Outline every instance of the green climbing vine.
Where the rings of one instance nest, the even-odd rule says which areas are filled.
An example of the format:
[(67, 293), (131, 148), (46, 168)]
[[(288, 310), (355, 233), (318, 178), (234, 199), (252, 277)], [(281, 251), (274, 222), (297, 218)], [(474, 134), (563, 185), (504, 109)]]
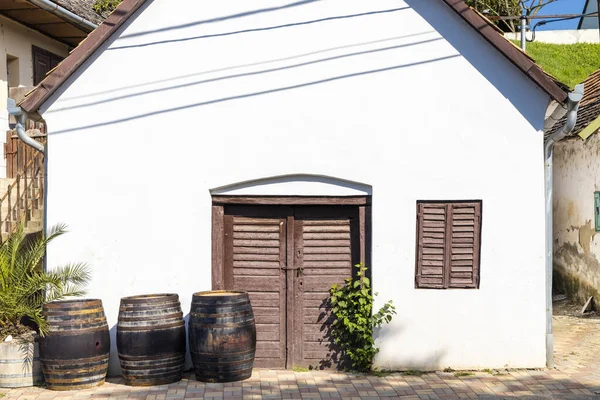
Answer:
[(111, 12), (120, 4), (122, 0), (96, 0), (93, 5), (93, 10), (98, 14), (102, 14), (106, 12)]
[(333, 285), (330, 290), (333, 315), (334, 319), (331, 325), (331, 335), (335, 344), (339, 347), (342, 355), (350, 361), (351, 369), (362, 372), (371, 370), (373, 359), (379, 350), (375, 345), (373, 337), (373, 330), (385, 323), (389, 323), (396, 312), (391, 300), (386, 303), (374, 314), (372, 309), (374, 296), (378, 293), (372, 294), (370, 280), (366, 275), (367, 267), (358, 263), (357, 279), (347, 278), (344, 286)]

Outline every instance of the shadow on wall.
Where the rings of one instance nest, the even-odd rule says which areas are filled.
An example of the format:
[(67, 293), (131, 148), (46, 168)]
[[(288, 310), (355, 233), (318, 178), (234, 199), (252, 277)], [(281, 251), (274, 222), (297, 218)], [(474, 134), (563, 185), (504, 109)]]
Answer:
[[(350, 52), (284, 66), (190, 82), (159, 88), (118, 95), (91, 102), (62, 107), (57, 103), (56, 112), (72, 108), (83, 108), (128, 98), (204, 84), (218, 80), (232, 79), (261, 74), (267, 74), (285, 69), (300, 69), (286, 87), (266, 87), (262, 90), (248, 93), (240, 93), (226, 97), (210, 99), (195, 103), (182, 105), (175, 107), (156, 110), (146, 113), (69, 128), (59, 131), (53, 131), (52, 134), (56, 134), (115, 124), (167, 113), (235, 100), (292, 90), (345, 79), (386, 72), (461, 57), (457, 54), (422, 60), (410, 63), (389, 66), (368, 70), (363, 70), (336, 76), (325, 76), (320, 79), (312, 81), (302, 80), (303, 75), (301, 68), (318, 63), (323, 63), (346, 58), (351, 65), (354, 57), (377, 57), (376, 53), (391, 51), (404, 47), (425, 45), (431, 42), (442, 40), (438, 37), (407, 43), (392, 43), (396, 40), (434, 33), (426, 31), (390, 38), (383, 38), (374, 41), (361, 43), (349, 43), (335, 48), (325, 49), (316, 49), (310, 53), (286, 56), (285, 58), (266, 60), (249, 64), (255, 66), (272, 62), (278, 62), (336, 50), (369, 45), (366, 50)], [(403, 12), (410, 7), (401, 7), (392, 9), (376, 10), (356, 14), (342, 15), (332, 15), (317, 20), (301, 21), (280, 26), (258, 27), (252, 29), (233, 32), (217, 32), (213, 34), (195, 37), (182, 37), (168, 41), (179, 41), (200, 40), (216, 36), (238, 35), (261, 30), (272, 30), (326, 22), (342, 19), (356, 19), (360, 24), (360, 18), (376, 14)], [(104, 51), (116, 51), (135, 46), (144, 46), (164, 44), (168, 42), (150, 42), (143, 44), (110, 47), (117, 38), (104, 43), (99, 51), (84, 64), (68, 81), (72, 82)], [(201, 71), (197, 73), (176, 77), (171, 77), (158, 81), (133, 85), (129, 88), (136, 88), (152, 84), (186, 78), (216, 71)], [(204, 22), (200, 21), (194, 24), (213, 22), (266, 11), (257, 10), (211, 20)], [(247, 64), (221, 67), (218, 71), (247, 67)], [(119, 30), (120, 33), (136, 19), (131, 17)], [(88, 97), (107, 92), (104, 91), (77, 97)], [(313, 1), (302, 1), (291, 4), (302, 5)], [(63, 84), (58, 93), (63, 93), (67, 86)], [(272, 12), (288, 6), (284, 6), (267, 10)], [(149, 35), (154, 31), (146, 31), (143, 35)], [(171, 30), (180, 28), (175, 26), (167, 28)], [(381, 43), (382, 47), (372, 47)], [(389, 41), (389, 46), (383, 43)], [(147, 8), (147, 3), (142, 9)]]
[(111, 327), (109, 332), (110, 334), (110, 354), (108, 370), (108, 377), (117, 377), (121, 375), (121, 369), (118, 355), (116, 338), (117, 328), (116, 324)]
[[(503, 64), (497, 61), (499, 53), (482, 38), (474, 33), (472, 28), (468, 27), (463, 20), (440, 1), (424, 0), (406, 0), (407, 4), (419, 14), (436, 30), (474, 67), (507, 98), (529, 123), (537, 130), (542, 130), (546, 108), (534, 109), (530, 96), (531, 90), (515, 83), (512, 75), (521, 74), (507, 59)], [(531, 86), (535, 85), (523, 76), (522, 82)], [(512, 68), (512, 74), (507, 72), (508, 67)], [(537, 91), (542, 95), (541, 88)], [(463, 29), (456, 29), (461, 25)], [(477, 101), (475, 96), (472, 101)]]

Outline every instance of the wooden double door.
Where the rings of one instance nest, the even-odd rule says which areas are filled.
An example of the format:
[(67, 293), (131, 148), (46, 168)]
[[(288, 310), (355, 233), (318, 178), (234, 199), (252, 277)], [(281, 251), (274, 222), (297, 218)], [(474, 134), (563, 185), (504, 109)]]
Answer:
[(290, 368), (294, 366), (320, 368), (335, 368), (339, 362), (339, 355), (330, 338), (329, 330), (331, 318), (329, 299), (329, 290), (333, 284), (343, 284), (345, 279), (354, 276), (355, 265), (361, 261), (359, 207), (349, 206), (230, 206), (224, 206), (223, 227), (223, 288), (231, 290), (244, 290), (249, 292), (257, 326), (257, 349), (255, 366), (267, 368)]

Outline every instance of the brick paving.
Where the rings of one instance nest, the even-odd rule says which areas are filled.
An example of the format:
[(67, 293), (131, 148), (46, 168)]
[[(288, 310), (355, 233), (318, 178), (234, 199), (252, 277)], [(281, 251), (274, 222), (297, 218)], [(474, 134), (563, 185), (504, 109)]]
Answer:
[(149, 400), (201, 399), (214, 400), (257, 399), (409, 399), (419, 400), (440, 399), (491, 399), (538, 398), (549, 397), (557, 399), (600, 398), (593, 392), (600, 391), (600, 321), (557, 316), (554, 320), (555, 326), (555, 354), (556, 368), (551, 370), (476, 371), (464, 376), (450, 372), (431, 372), (419, 376), (394, 373), (383, 376), (329, 372), (299, 372), (256, 369), (252, 377), (246, 381), (226, 384), (207, 384), (195, 381), (189, 373), (182, 381), (174, 384), (150, 387), (130, 387), (123, 384), (121, 379), (109, 378), (103, 386), (93, 389), (64, 392), (56, 392), (38, 387), (0, 391), (7, 396), (2, 400), (74, 400), (93, 399), (126, 400), (142, 399)]

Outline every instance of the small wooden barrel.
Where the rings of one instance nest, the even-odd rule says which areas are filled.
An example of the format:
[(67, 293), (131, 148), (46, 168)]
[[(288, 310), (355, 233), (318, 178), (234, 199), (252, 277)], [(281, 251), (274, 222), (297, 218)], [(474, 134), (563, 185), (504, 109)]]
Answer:
[(101, 299), (87, 300), (60, 301), (44, 304), (42, 312), (49, 325), (49, 331), (46, 336), (40, 339), (40, 355), (44, 377), (49, 390), (71, 390), (89, 388), (102, 385), (105, 380), (108, 366), (110, 346), (109, 332)]
[(223, 291), (195, 292), (192, 300), (188, 330), (191, 355), (197, 380), (205, 382), (232, 382), (246, 379), (251, 377), (256, 347), (256, 330), (254, 317), (249, 297), (246, 292)]
[(123, 376), (126, 384), (134, 386), (145, 386), (166, 384), (181, 381), (186, 349), (186, 342), (185, 325), (178, 295), (174, 294), (154, 294), (126, 297), (121, 299), (119, 316), (117, 328), (117, 347)]
[(32, 342), (23, 342), (18, 340), (14, 340), (10, 342), (0, 342), (0, 388), (11, 388), (26, 387), (41, 384), (43, 381), (42, 370), (39, 355), (39, 344)]

